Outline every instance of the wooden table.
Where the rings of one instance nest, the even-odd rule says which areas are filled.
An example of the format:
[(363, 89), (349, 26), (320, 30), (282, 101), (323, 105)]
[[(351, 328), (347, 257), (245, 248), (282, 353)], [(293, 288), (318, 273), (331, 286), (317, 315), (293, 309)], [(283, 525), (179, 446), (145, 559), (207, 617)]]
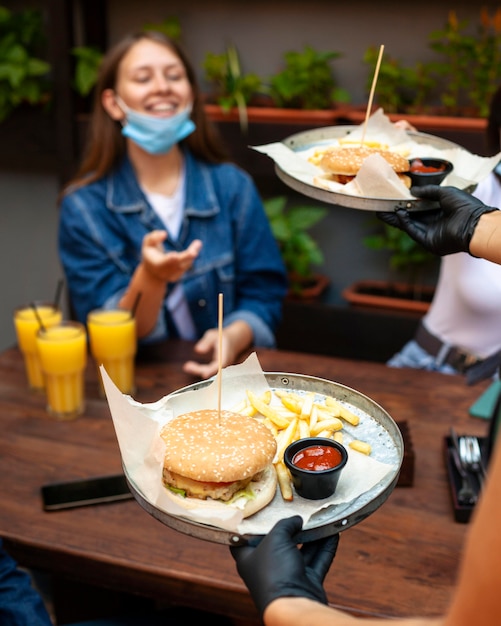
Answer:
[[(74, 422), (57, 422), (46, 413), (44, 396), (28, 392), (20, 353), (14, 347), (0, 354), (0, 448), (1, 496), (0, 531), (10, 552), (24, 565), (78, 582), (183, 604), (258, 623), (256, 611), (226, 546), (203, 541), (174, 531), (148, 515), (135, 501), (130, 501), (49, 513), (42, 510), (40, 492), (41, 484), (121, 472), (121, 460), (107, 403), (99, 397), (97, 373), (90, 360), (86, 374), (86, 413)], [(487, 386), (487, 382), (469, 388), (461, 377), (410, 370), (392, 369), (380, 364), (351, 361), (292, 352), (261, 350), (257, 351), (263, 370), (307, 374), (337, 381), (366, 394), (384, 407), (396, 421), (408, 421), (416, 455), (414, 487), (397, 487), (382, 507), (366, 520), (342, 534), (338, 554), (325, 582), (330, 603), (362, 614), (388, 616), (437, 615), (446, 608), (454, 582), (467, 525), (455, 523), (442, 451), (443, 439), (452, 424), (459, 432), (486, 435), (486, 422), (468, 416), (467, 408)], [(180, 368), (191, 352), (191, 344), (173, 342), (151, 350), (137, 362), (137, 401), (151, 403), (171, 391), (195, 381)]]

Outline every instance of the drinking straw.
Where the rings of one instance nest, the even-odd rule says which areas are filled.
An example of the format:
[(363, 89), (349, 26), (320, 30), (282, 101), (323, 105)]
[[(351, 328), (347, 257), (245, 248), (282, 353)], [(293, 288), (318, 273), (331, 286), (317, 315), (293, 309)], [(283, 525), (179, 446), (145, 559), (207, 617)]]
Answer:
[(220, 423), (221, 409), (221, 381), (222, 359), (222, 330), (223, 308), (223, 295), (224, 294), (220, 293), (218, 299), (218, 370), (217, 375), (218, 387), (217, 391), (218, 395), (218, 419)]
[(35, 303), (33, 302), (32, 301), (31, 306), (34, 312), (36, 318), (39, 324), (40, 329), (43, 331), (47, 330), (46, 329), (39, 314)]
[(361, 145), (363, 145), (365, 137), (367, 122), (371, 112), (373, 98), (377, 81), (378, 76), (383, 53), (384, 49), (384, 45), (381, 45), (380, 48), (373, 79), (370, 94), (363, 128), (363, 132), (361, 141)]
[(54, 309), (58, 309), (62, 292), (62, 289), (64, 285), (64, 280), (60, 279), (57, 284), (56, 291), (53, 303)]
[(131, 310), (131, 315), (134, 319), (136, 312), (137, 308), (142, 295), (142, 293), (140, 290), (137, 294)]

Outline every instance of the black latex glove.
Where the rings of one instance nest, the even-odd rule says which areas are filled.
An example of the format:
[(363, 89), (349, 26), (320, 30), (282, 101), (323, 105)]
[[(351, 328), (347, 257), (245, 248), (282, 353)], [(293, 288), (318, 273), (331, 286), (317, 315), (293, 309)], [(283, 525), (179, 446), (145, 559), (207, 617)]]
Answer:
[(261, 616), (272, 601), (281, 597), (303, 597), (327, 604), (327, 599), (323, 586), (323, 581), (335, 555), (339, 539), (338, 535), (304, 544), (299, 550), (293, 537), (302, 529), (302, 518), (298, 515), (278, 522), (257, 546), (230, 547), (230, 551), (237, 564), (237, 570), (248, 588)]
[(445, 187), (432, 185), (421, 187), (413, 187), (410, 192), (416, 197), (438, 201), (441, 208), (428, 211), (408, 211), (404, 209), (398, 209), (393, 212), (378, 212), (377, 215), (381, 220), (406, 232), (415, 240), (430, 252), (441, 256), (459, 252), (469, 252), (469, 245), (478, 221), (482, 214), (496, 210), (487, 206), (471, 195), (454, 187)]

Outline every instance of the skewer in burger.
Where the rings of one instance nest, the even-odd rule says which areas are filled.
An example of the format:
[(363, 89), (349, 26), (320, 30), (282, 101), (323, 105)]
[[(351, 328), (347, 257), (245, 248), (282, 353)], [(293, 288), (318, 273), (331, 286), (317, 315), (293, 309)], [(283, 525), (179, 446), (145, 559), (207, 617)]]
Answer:
[(252, 418), (227, 411), (201, 410), (177, 416), (168, 422), (161, 431), (161, 436), (166, 445), (162, 479), (168, 496), (180, 506), (189, 509), (225, 504), (241, 510), (244, 518), (258, 512), (273, 499), (278, 484), (273, 461), (277, 446), (275, 438), (267, 426)]
[(352, 180), (358, 173), (365, 159), (371, 155), (378, 154), (385, 159), (405, 185), (410, 189), (411, 183), (411, 179), (406, 174), (410, 168), (409, 161), (402, 155), (394, 151), (370, 147), (362, 145), (356, 146), (342, 146), (330, 149), (325, 152), (318, 165), (329, 175), (329, 179), (341, 184), (345, 184)]

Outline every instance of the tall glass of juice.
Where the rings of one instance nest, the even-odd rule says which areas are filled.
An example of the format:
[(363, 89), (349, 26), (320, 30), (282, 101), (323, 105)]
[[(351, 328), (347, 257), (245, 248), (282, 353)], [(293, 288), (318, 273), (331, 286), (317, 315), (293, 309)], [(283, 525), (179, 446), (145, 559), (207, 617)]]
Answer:
[[(133, 393), (135, 389), (135, 358), (137, 346), (135, 319), (131, 311), (120, 309), (96, 309), (89, 313), (87, 319), (87, 325), (90, 343), (90, 349), (97, 366), (103, 365), (110, 377), (121, 392), (127, 394)], [(104, 394), (104, 390), (101, 385), (101, 393)]]
[(40, 327), (40, 319), (43, 326), (47, 328), (61, 322), (62, 318), (62, 311), (51, 303), (37, 301), (32, 304), (19, 307), (14, 311), (14, 322), (19, 349), (20, 349), (23, 355), (28, 383), (31, 389), (39, 391), (43, 391), (45, 386), (44, 379), (41, 368), (36, 342), (36, 335)]
[(45, 378), (47, 399), (47, 409), (49, 413), (59, 419), (66, 420), (73, 419), (82, 413), (84, 409), (84, 377), (87, 358), (87, 339), (85, 326), (78, 322), (64, 321), (57, 325), (39, 330), (36, 339), (42, 370)]

